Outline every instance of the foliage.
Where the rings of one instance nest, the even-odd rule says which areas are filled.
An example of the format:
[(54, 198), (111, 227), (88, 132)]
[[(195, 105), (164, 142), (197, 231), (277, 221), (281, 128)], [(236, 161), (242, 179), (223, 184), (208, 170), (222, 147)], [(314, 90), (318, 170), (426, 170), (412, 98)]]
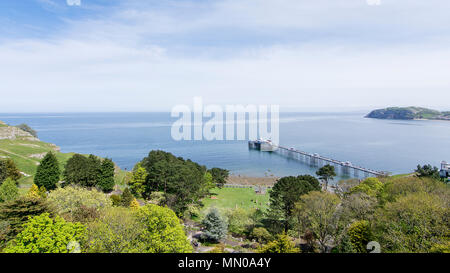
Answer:
[(15, 181), (17, 185), (19, 183), (17, 182), (22, 176), (14, 161), (9, 158), (5, 160), (1, 159), (0, 160), (0, 185), (8, 178), (10, 178)]
[(297, 248), (296, 248), (294, 244), (286, 234), (280, 234), (276, 236), (275, 240), (270, 242), (259, 250), (259, 253), (298, 253), (301, 251)]
[(131, 179), (127, 182), (130, 187), (132, 194), (137, 197), (142, 197), (145, 191), (145, 184), (148, 174), (146, 170), (142, 165), (141, 163), (138, 163), (133, 170)]
[(32, 136), (37, 138), (38, 136), (36, 131), (26, 124), (21, 124), (16, 126), (14, 126), (22, 130), (31, 134)]
[(375, 232), (384, 252), (430, 252), (434, 245), (444, 243), (448, 240), (449, 220), (448, 222), (449, 208), (448, 195), (444, 197), (433, 194), (422, 192), (418, 192), (399, 197), (396, 201), (386, 204), (385, 208), (380, 208), (377, 212)]
[(333, 240), (333, 238), (342, 230), (340, 219), (337, 213), (338, 207), (340, 204), (340, 199), (334, 194), (327, 192), (321, 192), (313, 191), (301, 197), (300, 201), (296, 205), (296, 216), (298, 217), (299, 227), (300, 230), (310, 230), (319, 243), (322, 252), (326, 252), (329, 245)]
[(126, 188), (123, 192), (121, 198), (121, 205), (125, 207), (129, 207), (134, 198), (129, 189), (130, 188)]
[(215, 253), (217, 254), (222, 253), (226, 253), (225, 248), (225, 244), (221, 243), (217, 244), (211, 251), (208, 252), (211, 253)]
[(367, 245), (373, 238), (369, 222), (365, 220), (361, 220), (363, 221), (359, 221), (352, 223), (347, 232), (349, 237), (349, 239), (352, 245), (352, 249), (356, 250), (359, 253), (366, 253), (367, 251), (366, 249)]
[(104, 192), (110, 192), (113, 190), (115, 183), (114, 179), (115, 171), (115, 166), (112, 160), (107, 158), (102, 161), (100, 168), (101, 173), (100, 176), (99, 180), (97, 183), (97, 187), (103, 191)]
[(226, 184), (226, 180), (228, 179), (229, 175), (229, 171), (225, 169), (217, 168), (213, 168), (208, 171), (212, 176), (212, 180), (219, 188), (223, 187), (224, 184)]
[(53, 191), (49, 194), (47, 199), (54, 207), (59, 214), (72, 213), (81, 206), (100, 209), (101, 208), (107, 208), (112, 206), (112, 202), (110, 198), (105, 194), (101, 192), (94, 189), (91, 190), (79, 187), (68, 186), (64, 188), (59, 188)]
[(336, 175), (335, 168), (334, 166), (327, 164), (319, 169), (316, 173), (317, 176), (323, 181), (325, 181), (325, 189), (329, 188), (328, 187), (328, 184), (330, 180), (333, 180)]
[(382, 191), (383, 187), (383, 183), (378, 179), (373, 177), (369, 177), (360, 183), (358, 186), (354, 187), (350, 190), (350, 194), (352, 194), (357, 192), (361, 192), (373, 197), (375, 197)]
[(19, 196), (18, 188), (15, 181), (10, 178), (7, 178), (0, 186), (0, 202), (4, 202), (14, 200)]
[(43, 199), (31, 198), (22, 197), (15, 200), (6, 202), (0, 205), (0, 221), (7, 221), (10, 226), (10, 231), (7, 236), (8, 240), (14, 237), (22, 230), (22, 226), (28, 219), (30, 217), (42, 214), (47, 212), (52, 214), (52, 211), (47, 202)]
[(68, 248), (69, 242), (76, 242), (80, 243), (84, 240), (85, 232), (85, 227), (79, 223), (73, 223), (67, 222), (58, 216), (51, 218), (49, 213), (45, 213), (41, 215), (32, 217), (26, 224), (25, 222), (23, 229), (14, 240), (10, 242), (4, 250), (7, 253), (69, 253), (72, 249)]
[(278, 222), (284, 229), (286, 231), (292, 226), (289, 222), (295, 207), (295, 203), (299, 201), (301, 196), (308, 193), (308, 192), (321, 190), (319, 182), (316, 178), (309, 175), (302, 175), (296, 177), (292, 176), (284, 177), (278, 180), (270, 193), (270, 214), (271, 218), (276, 220), (273, 222)]
[(99, 182), (102, 175), (101, 162), (98, 158), (93, 155), (89, 155), (89, 158), (79, 154), (75, 154), (74, 156), (67, 161), (63, 174), (65, 179), (65, 185), (73, 184), (78, 185), (85, 187), (95, 187)]
[(94, 221), (99, 218), (101, 214), (99, 209), (95, 207), (89, 207), (82, 205), (81, 205), (75, 209), (70, 215), (71, 217), (70, 221), (73, 222), (79, 222), (85, 224)]
[(216, 208), (211, 208), (207, 215), (205, 217), (202, 222), (202, 224), (204, 227), (204, 239), (209, 241), (216, 242), (226, 237), (228, 226), (226, 219), (224, 219)]
[(441, 178), (440, 177), (439, 169), (436, 167), (434, 167), (429, 164), (423, 166), (419, 165), (418, 165), (416, 170), (414, 171), (416, 172), (418, 177), (427, 177), (437, 179)]
[(253, 229), (250, 235), (250, 238), (255, 239), (257, 242), (262, 243), (266, 243), (272, 240), (273, 238), (273, 236), (263, 227), (257, 227)]
[(145, 231), (142, 235), (142, 237), (146, 243), (146, 247), (145, 252), (152, 253), (189, 253), (193, 250), (180, 222), (180, 220), (173, 211), (168, 208), (164, 208), (153, 204), (149, 204), (142, 207), (136, 212), (138, 220), (145, 225)]
[(130, 204), (130, 208), (133, 209), (138, 209), (140, 206), (139, 202), (135, 199), (137, 198), (134, 198)]
[(98, 253), (136, 253), (145, 252), (147, 241), (144, 241), (142, 237), (145, 232), (145, 225), (136, 218), (132, 210), (121, 207), (112, 207), (114, 208), (105, 209), (97, 220), (88, 224), (87, 238), (85, 248), (85, 252)]
[(159, 191), (164, 192), (165, 198), (165, 204), (171, 208), (180, 215), (187, 209), (188, 204), (197, 203), (207, 194), (204, 190), (207, 184), (205, 177), (206, 167), (200, 165), (189, 160), (184, 159), (162, 151), (151, 151), (148, 157), (144, 158), (142, 162), (142, 167), (144, 167), (148, 173), (144, 195), (145, 197), (149, 197), (152, 192)]
[(47, 196), (46, 190), (45, 187), (41, 186), (41, 188), (37, 188), (39, 187), (35, 184), (33, 184), (28, 191), (26, 196), (30, 198), (46, 198)]
[(56, 188), (61, 174), (58, 161), (55, 155), (50, 151), (42, 160), (40, 164), (37, 169), (34, 179), (34, 183), (39, 187), (44, 187), (48, 190), (52, 190)]
[(250, 215), (253, 211), (246, 210), (241, 208), (238, 208), (234, 209), (230, 209), (226, 211), (226, 216), (228, 220), (228, 231), (236, 235), (244, 235), (251, 227), (254, 224)]
[(121, 196), (118, 194), (112, 194), (110, 197), (113, 206), (121, 206), (122, 202), (121, 200)]

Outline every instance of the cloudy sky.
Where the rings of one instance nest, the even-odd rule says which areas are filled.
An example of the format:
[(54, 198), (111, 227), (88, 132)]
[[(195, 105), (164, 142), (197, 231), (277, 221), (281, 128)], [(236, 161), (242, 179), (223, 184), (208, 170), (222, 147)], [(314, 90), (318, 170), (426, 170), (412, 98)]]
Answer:
[(383, 0), (377, 5), (378, 0), (129, 0), (81, 0), (78, 6), (76, 0), (1, 0), (0, 8), (0, 112), (125, 111), (166, 111), (178, 104), (192, 104), (193, 96), (202, 96), (205, 103), (232, 104), (279, 104), (282, 110), (333, 110), (364, 109), (396, 105), (402, 106), (417, 105), (449, 110), (450, 106), (450, 0)]

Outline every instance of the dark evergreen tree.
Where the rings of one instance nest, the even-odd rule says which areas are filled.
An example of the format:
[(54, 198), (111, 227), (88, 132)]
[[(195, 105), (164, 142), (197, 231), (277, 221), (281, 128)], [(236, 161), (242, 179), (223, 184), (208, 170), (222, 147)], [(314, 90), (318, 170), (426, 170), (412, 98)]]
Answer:
[(18, 181), (22, 176), (14, 161), (9, 158), (5, 160), (1, 159), (0, 160), (0, 184), (1, 186), (2, 182), (8, 178), (10, 178), (15, 181), (18, 186)]
[(58, 161), (55, 155), (50, 151), (43, 159), (40, 164), (37, 168), (36, 174), (34, 178), (34, 183), (39, 187), (43, 187), (48, 190), (52, 190), (56, 188), (61, 174), (59, 167)]
[(111, 192), (114, 188), (115, 183), (114, 178), (115, 170), (115, 166), (112, 160), (110, 159), (104, 159), (102, 163), (101, 164), (101, 175), (100, 180), (97, 185), (102, 191), (107, 192)]
[(79, 185), (85, 187), (95, 187), (99, 181), (101, 176), (101, 162), (98, 158), (91, 154), (88, 158), (80, 154), (76, 154), (67, 161), (64, 172), (65, 185), (74, 184)]
[(272, 216), (272, 220), (271, 227), (272, 231), (280, 232), (276, 227), (283, 227), (286, 232), (290, 228), (291, 224), (289, 223), (292, 217), (295, 206), (295, 203), (299, 201), (301, 196), (312, 191), (320, 191), (320, 184), (317, 178), (309, 175), (302, 175), (296, 177), (292, 176), (284, 177), (278, 180), (270, 192), (270, 207), (269, 216)]
[(126, 188), (123, 192), (121, 198), (121, 205), (125, 207), (129, 207), (134, 198), (134, 197), (129, 189), (130, 188)]
[(327, 191), (328, 187), (328, 183), (331, 179), (332, 181), (336, 175), (335, 168), (335, 167), (328, 164), (318, 170), (316, 173), (316, 175), (320, 176), (318, 177), (325, 182), (325, 188)]
[(229, 176), (229, 171), (225, 169), (217, 168), (213, 168), (208, 171), (211, 173), (213, 179), (213, 183), (215, 183), (220, 189), (226, 182), (226, 180)]

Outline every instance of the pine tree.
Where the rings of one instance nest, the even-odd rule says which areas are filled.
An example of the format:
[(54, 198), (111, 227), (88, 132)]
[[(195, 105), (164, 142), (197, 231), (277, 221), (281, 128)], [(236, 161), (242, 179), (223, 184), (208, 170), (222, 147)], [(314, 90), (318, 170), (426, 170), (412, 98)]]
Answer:
[(115, 167), (113, 161), (110, 159), (104, 159), (101, 165), (101, 174), (100, 179), (97, 185), (103, 192), (110, 192), (113, 190), (115, 183), (114, 179)]
[(145, 184), (148, 174), (145, 168), (142, 167), (141, 163), (138, 163), (135, 167), (133, 171), (132, 176), (128, 184), (130, 187), (131, 191), (134, 195), (138, 197), (142, 197), (142, 196), (145, 191)]
[(130, 188), (127, 188), (123, 191), (121, 199), (122, 206), (127, 207), (129, 207), (134, 198), (129, 189)]
[(18, 188), (15, 181), (13, 179), (9, 178), (7, 178), (0, 186), (0, 202), (4, 202), (14, 200), (19, 196), (18, 189)]
[(34, 180), (34, 184), (35, 184), (39, 187), (44, 187), (48, 190), (52, 190), (56, 188), (61, 174), (59, 167), (58, 161), (55, 155), (51, 152), (48, 152), (41, 162), (42, 163), (38, 166)]
[(204, 236), (206, 240), (208, 240), (216, 242), (222, 239), (226, 236), (228, 227), (228, 225), (225, 219), (221, 216), (219, 212), (216, 208), (212, 208), (208, 213), (202, 222), (202, 223), (205, 228)]

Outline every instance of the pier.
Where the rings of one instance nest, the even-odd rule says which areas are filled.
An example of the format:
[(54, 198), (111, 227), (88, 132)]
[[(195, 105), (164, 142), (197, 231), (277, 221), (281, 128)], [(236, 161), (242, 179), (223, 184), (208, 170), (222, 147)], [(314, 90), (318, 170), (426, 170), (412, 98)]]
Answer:
[[(328, 164), (341, 169), (342, 173), (349, 176), (353, 173), (354, 177), (359, 177), (359, 173), (362, 173), (365, 177), (374, 176), (386, 176), (390, 175), (386, 172), (373, 170), (355, 165), (348, 161), (341, 161), (322, 156), (316, 153), (310, 153), (299, 150), (293, 148), (289, 148), (278, 145), (276, 145), (269, 141), (257, 140), (259, 141), (249, 141), (249, 148), (256, 149), (263, 151), (275, 152), (281, 155), (285, 156), (302, 161), (308, 162), (311, 166), (319, 168), (324, 166)], [(255, 143), (264, 143), (265, 150), (257, 148), (261, 145), (255, 145)], [(271, 145), (271, 148), (266, 148)]]

